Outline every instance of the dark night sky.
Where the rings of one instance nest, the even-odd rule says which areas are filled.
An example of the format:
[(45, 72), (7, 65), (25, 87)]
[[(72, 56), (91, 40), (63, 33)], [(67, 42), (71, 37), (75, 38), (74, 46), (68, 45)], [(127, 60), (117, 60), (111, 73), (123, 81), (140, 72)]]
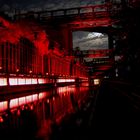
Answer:
[[(3, 10), (9, 10), (17, 8), (23, 10), (43, 10), (41, 9), (49, 10), (65, 8), (76, 7), (88, 5), (100, 4), (104, 2), (104, 0), (0, 0), (0, 9)], [(78, 31), (80, 32), (74, 32), (73, 35), (73, 46), (74, 48), (78, 46), (77, 45), (82, 49), (90, 49), (94, 48), (97, 49), (101, 47), (104, 49), (108, 47), (108, 38), (107, 36), (101, 37), (103, 38), (97, 37), (96, 38), (96, 34), (94, 39), (94, 33), (90, 32)]]

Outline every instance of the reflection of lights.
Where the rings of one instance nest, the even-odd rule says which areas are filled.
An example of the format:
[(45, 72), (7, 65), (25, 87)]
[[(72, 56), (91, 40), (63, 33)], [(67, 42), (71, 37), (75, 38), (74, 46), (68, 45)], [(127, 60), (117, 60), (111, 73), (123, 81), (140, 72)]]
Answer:
[(20, 109), (17, 110), (17, 115), (20, 116)]
[(48, 104), (50, 102), (48, 98), (47, 101)]
[(28, 110), (29, 108), (29, 106), (27, 105), (25, 105), (25, 109)]
[[(39, 93), (39, 95), (37, 94), (30, 95), (26, 96), (13, 99), (10, 100), (10, 107), (11, 109), (16, 107), (21, 106), (22, 110), (26, 109), (25, 108), (24, 104), (25, 105), (29, 103), (31, 103), (38, 100), (38, 95), (40, 100), (41, 99), (45, 97), (46, 97), (46, 92), (42, 92), (44, 93)], [(2, 103), (4, 102), (0, 102), (0, 109), (3, 109), (1, 110), (0, 111), (2, 111), (8, 109), (8, 102), (6, 103), (7, 102)]]
[(83, 83), (82, 82), (82, 86), (89, 86), (89, 83), (87, 82)]
[(1, 115), (0, 117), (0, 123), (4, 123), (2, 122), (4, 121)]
[(31, 106), (30, 104), (30, 109), (33, 110), (34, 108), (33, 103)]
[(99, 79), (94, 79), (94, 85), (99, 85), (100, 81)]
[(0, 65), (0, 70), (2, 70), (2, 67)]
[(7, 79), (5, 78), (0, 78), (0, 86), (4, 86), (7, 85)]
[(4, 111), (8, 109), (8, 101), (4, 101), (0, 102), (0, 112)]
[(58, 87), (57, 90), (58, 94), (68, 92), (74, 92), (75, 90), (75, 88), (66, 86), (67, 87)]
[(24, 110), (25, 106), (24, 105), (20, 108), (23, 110)]

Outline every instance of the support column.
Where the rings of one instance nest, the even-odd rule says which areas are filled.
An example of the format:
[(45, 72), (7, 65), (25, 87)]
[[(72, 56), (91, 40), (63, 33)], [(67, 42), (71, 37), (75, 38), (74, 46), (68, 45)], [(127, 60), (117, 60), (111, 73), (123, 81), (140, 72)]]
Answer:
[(63, 41), (64, 45), (63, 43), (64, 49), (65, 51), (66, 49), (66, 55), (71, 55), (72, 53), (72, 48), (73, 50), (72, 45), (73, 47), (72, 42), (72, 32), (69, 28), (68, 25), (63, 25), (62, 30), (62, 34), (64, 42)]

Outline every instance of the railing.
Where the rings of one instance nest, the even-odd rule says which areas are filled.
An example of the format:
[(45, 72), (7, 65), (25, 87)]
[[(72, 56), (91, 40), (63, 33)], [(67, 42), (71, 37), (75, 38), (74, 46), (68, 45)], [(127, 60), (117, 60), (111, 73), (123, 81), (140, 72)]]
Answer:
[(18, 14), (15, 15), (16, 18), (23, 18), (32, 17), (40, 19), (43, 19), (58, 18), (75, 17), (88, 17), (86, 18), (93, 17), (102, 17), (102, 16), (104, 17), (109, 15), (111, 4), (107, 4), (109, 3), (106, 4), (90, 6), (79, 7), (64, 9), (62, 9), (49, 11), (45, 10), (47, 11), (36, 11), (38, 12), (31, 11), (24, 13), (23, 13), (19, 11)]

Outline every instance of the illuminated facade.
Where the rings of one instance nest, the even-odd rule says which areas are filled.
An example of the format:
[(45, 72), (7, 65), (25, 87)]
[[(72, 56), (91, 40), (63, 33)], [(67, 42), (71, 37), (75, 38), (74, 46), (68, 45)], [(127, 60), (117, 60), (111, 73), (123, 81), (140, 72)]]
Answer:
[[(61, 81), (69, 82), (73, 81), (77, 77), (81, 77), (85, 78), (87, 77), (87, 73), (85, 69), (85, 67), (80, 64), (76, 63), (74, 63), (74, 58), (70, 56), (65, 56), (63, 51), (62, 53), (58, 47), (58, 43), (53, 43), (54, 46), (50, 46), (49, 41), (49, 39), (44, 31), (39, 28), (41, 27), (36, 26), (31, 29), (30, 28), (30, 23), (28, 26), (24, 26), (23, 23), (11, 23), (1, 18), (2, 25), (0, 30), (3, 32), (1, 36), (0, 43), (0, 86), (25, 85), (37, 84), (41, 84), (52, 83), (56, 81), (55, 79), (62, 79)], [(67, 79), (69, 80), (64, 80)]]

